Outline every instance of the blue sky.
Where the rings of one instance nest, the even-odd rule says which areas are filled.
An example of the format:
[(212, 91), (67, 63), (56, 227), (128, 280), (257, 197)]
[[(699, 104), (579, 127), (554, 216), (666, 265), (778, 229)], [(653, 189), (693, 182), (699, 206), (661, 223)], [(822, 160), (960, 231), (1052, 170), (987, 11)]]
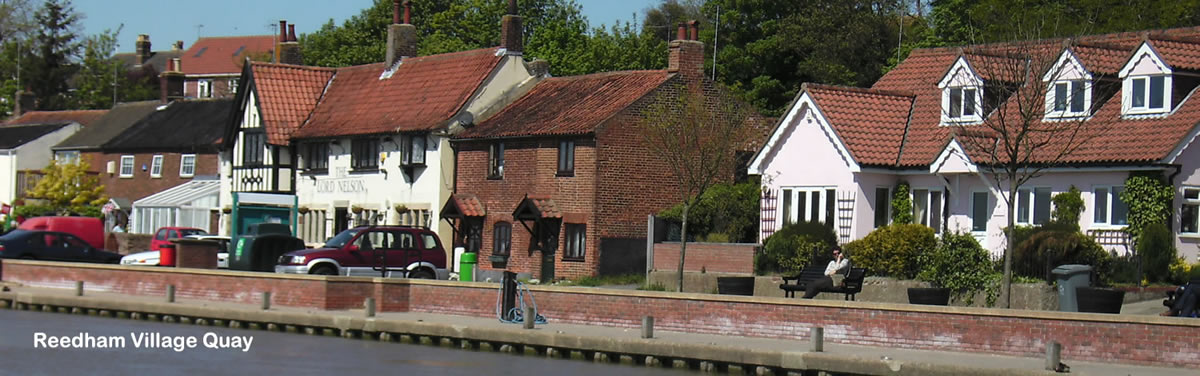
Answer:
[[(274, 33), (280, 19), (285, 19), (296, 25), (297, 34), (314, 31), (331, 18), (338, 24), (372, 4), (373, 0), (215, 0), (191, 1), (168, 0), (73, 0), (75, 10), (85, 15), (82, 33), (87, 36), (109, 29), (115, 30), (123, 24), (119, 48), (121, 52), (132, 52), (137, 34), (150, 34), (153, 50), (165, 50), (176, 40), (183, 40), (186, 48), (200, 36), (265, 35)], [(635, 12), (640, 19), (642, 11), (660, 0), (577, 0), (592, 26), (610, 25), (619, 20), (631, 20)]]

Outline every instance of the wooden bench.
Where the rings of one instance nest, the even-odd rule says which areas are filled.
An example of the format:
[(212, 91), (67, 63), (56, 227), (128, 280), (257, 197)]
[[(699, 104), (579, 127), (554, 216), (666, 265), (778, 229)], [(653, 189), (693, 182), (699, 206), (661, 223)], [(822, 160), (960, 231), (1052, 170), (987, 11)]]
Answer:
[[(810, 266), (803, 269), (800, 274), (792, 277), (782, 277), (784, 283), (779, 286), (785, 292), (785, 296), (794, 298), (797, 291), (805, 292), (808, 284), (824, 276), (825, 267), (814, 266)], [(865, 268), (851, 268), (843, 280), (841, 285), (828, 289), (822, 290), (821, 292), (841, 293), (844, 294), (844, 300), (856, 301), (856, 294), (862, 291), (863, 282), (865, 278)]]

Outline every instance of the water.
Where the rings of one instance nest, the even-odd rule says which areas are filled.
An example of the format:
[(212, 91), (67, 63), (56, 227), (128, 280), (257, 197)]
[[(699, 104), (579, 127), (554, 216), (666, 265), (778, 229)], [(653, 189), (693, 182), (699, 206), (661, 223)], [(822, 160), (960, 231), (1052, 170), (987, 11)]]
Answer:
[[(291, 375), (359, 374), (364, 375), (465, 375), (686, 375), (688, 371), (525, 356), (418, 345), (295, 334), (95, 317), (87, 316), (0, 309), (0, 375), (56, 375), (75, 374), (108, 375), (151, 374), (159, 375), (224, 374), (260, 374), (283, 371)], [(35, 334), (40, 332), (53, 337), (72, 336), (84, 333), (94, 337), (124, 338), (124, 348), (35, 348)], [(178, 352), (171, 348), (136, 348), (132, 338), (142, 333), (184, 337), (179, 342), (186, 348), (186, 338), (195, 337), (196, 345)], [(253, 337), (248, 350), (205, 348), (205, 339), (227, 339), (235, 337)], [(50, 345), (48, 338), (40, 343)]]

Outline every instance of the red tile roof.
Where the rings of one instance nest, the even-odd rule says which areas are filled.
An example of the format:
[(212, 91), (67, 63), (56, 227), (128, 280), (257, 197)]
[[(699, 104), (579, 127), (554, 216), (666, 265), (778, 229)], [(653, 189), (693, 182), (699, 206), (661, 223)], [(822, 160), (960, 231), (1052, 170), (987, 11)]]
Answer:
[(287, 145), (291, 134), (302, 125), (316, 106), (329, 81), (333, 76), (336, 70), (328, 68), (253, 62), (251, 66), (251, 72), (258, 97), (258, 105), (261, 110), (262, 122), (268, 137), (268, 143), (275, 145)]
[(1129, 48), (1125, 48), (1121, 49), (1107, 46), (1095, 45), (1079, 45), (1071, 47), (1072, 51), (1080, 60), (1086, 64), (1085, 69), (1094, 74), (1116, 75), (1120, 70), (1125, 65), (1132, 53)]
[(514, 219), (521, 220), (549, 218), (562, 218), (563, 214), (559, 209), (554, 201), (549, 196), (535, 195), (529, 195), (522, 200), (518, 205), (513, 214)]
[(486, 216), (486, 209), (475, 194), (456, 194), (451, 197), (449, 204), (443, 210), (443, 217), (450, 217), (447, 215), (449, 210), (456, 210), (459, 217), (481, 217)]
[(806, 84), (803, 88), (811, 97), (839, 137), (847, 146), (855, 160), (863, 164), (882, 165), (896, 163), (896, 151), (901, 147), (910, 109), (915, 98), (912, 94), (853, 88)]
[(274, 50), (275, 36), (269, 35), (263, 36), (206, 37), (199, 39), (181, 55), (182, 72), (186, 75), (223, 74), (235, 75), (241, 72), (241, 66), (247, 53), (254, 54), (269, 54)]
[(523, 136), (577, 135), (593, 132), (596, 127), (664, 83), (671, 75), (661, 71), (629, 71), (600, 73), (578, 76), (550, 78), (539, 83), (521, 98), (487, 120), (460, 133), (457, 137), (466, 139)]
[(32, 111), (25, 113), (18, 117), (2, 124), (5, 125), (34, 124), (45, 124), (65, 122), (71, 121), (79, 123), (85, 127), (108, 112), (108, 110), (65, 110), (63, 111)]
[(292, 137), (313, 138), (394, 133), (408, 131), (428, 131), (445, 125), (466, 103), (501, 60), (495, 47), (468, 51), (404, 59), (389, 79), (383, 77), (387, 67), (380, 63), (338, 69), (324, 96), (309, 119)]

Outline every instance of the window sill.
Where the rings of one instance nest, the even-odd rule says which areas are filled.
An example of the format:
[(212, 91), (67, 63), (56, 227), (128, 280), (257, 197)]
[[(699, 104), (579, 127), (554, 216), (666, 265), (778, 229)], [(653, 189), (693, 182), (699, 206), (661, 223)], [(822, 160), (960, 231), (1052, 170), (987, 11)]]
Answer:
[(1128, 227), (1127, 225), (1114, 225), (1100, 224), (1096, 224), (1087, 228), (1086, 231), (1119, 231), (1124, 229)]
[(572, 171), (560, 171), (556, 173), (556, 177), (574, 177), (574, 172)]
[(503, 180), (503, 176), (501, 175), (499, 176), (489, 176), (488, 175), (487, 180)]
[(1200, 233), (1179, 233), (1178, 236), (1179, 238), (1192, 239), (1200, 239)]
[(375, 173), (379, 171), (379, 167), (361, 167), (359, 168), (353, 168), (348, 172), (353, 173)]
[(564, 262), (584, 262), (585, 260), (585, 258), (569, 258), (566, 257), (562, 258), (563, 263)]
[(122, 175), (118, 177), (121, 179), (132, 179), (133, 177), (132, 175), (124, 176), (126, 175)]
[(328, 173), (328, 169), (324, 168), (322, 169), (306, 169), (301, 171), (302, 176), (303, 175), (321, 175), (326, 174)]

